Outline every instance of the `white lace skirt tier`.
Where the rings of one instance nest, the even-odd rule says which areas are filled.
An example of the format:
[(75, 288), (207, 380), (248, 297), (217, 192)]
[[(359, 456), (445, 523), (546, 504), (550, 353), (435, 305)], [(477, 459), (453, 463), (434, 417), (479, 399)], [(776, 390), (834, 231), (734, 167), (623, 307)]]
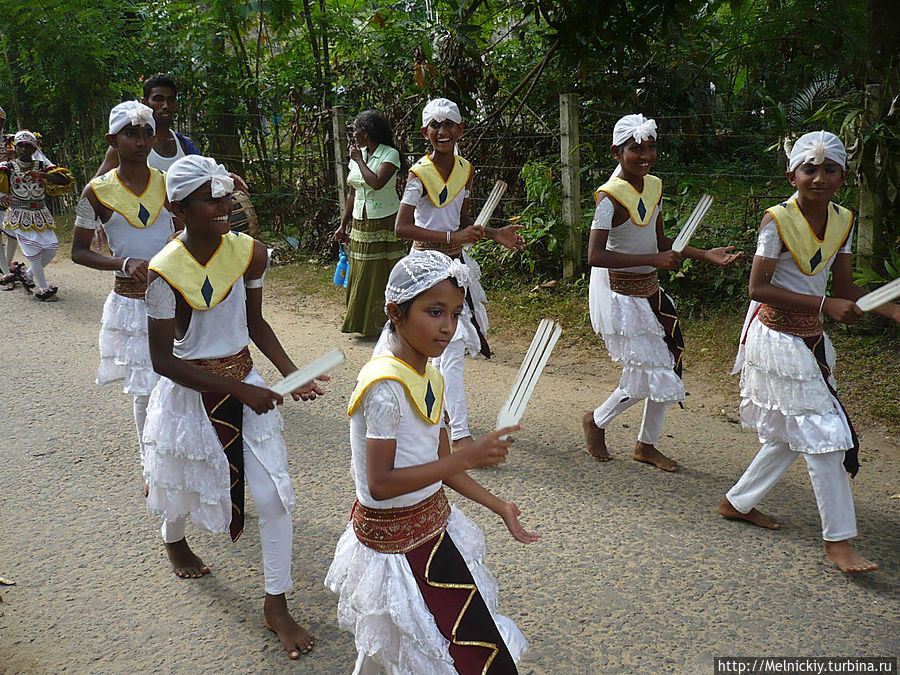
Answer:
[[(813, 354), (800, 338), (768, 328), (758, 320), (753, 320), (748, 329), (741, 375), (741, 397), (740, 415), (743, 426), (756, 430), (761, 443), (781, 441), (788, 443), (792, 450), (814, 454), (845, 450), (851, 448), (853, 444), (847, 421), (835, 398), (830, 393)], [(835, 353), (831, 342), (825, 334), (826, 361), (833, 373), (835, 361)], [(833, 375), (830, 382), (834, 386)]]
[[(390, 673), (425, 673), (437, 675), (457, 675), (449, 649), (449, 643), (441, 634), (423, 598), (404, 555), (379, 553), (359, 542), (350, 524), (336, 546), (335, 557), (326, 577), (325, 586), (339, 595), (338, 608), (339, 627), (354, 634), (357, 650), (379, 663)], [(527, 647), (527, 641), (512, 620), (498, 613), (498, 585), (493, 575), (484, 563), (485, 545), (482, 531), (453, 505), (446, 530), (465, 561), (486, 604), (514, 660), (518, 662)]]
[(147, 328), (147, 317), (145, 301), (137, 298), (129, 298), (110, 292), (104, 304), (99, 339), (99, 347), (101, 359), (96, 380), (97, 384), (103, 385), (123, 380), (123, 391), (128, 394), (145, 396), (150, 394), (160, 378), (153, 369), (150, 357)]
[[(228, 462), (221, 444), (204, 408), (200, 392), (180, 385), (163, 376), (150, 397), (143, 439), (145, 445), (143, 467), (144, 477), (149, 487), (147, 509), (169, 521), (187, 515), (198, 525), (214, 532), (226, 532), (231, 520), (230, 478)], [(277, 408), (260, 416), (244, 405), (242, 434), (245, 452), (249, 449), (266, 469), (274, 483), (285, 509), (290, 513), (294, 504), (294, 495), (287, 467), (287, 454), (282, 435), (283, 420)], [(244, 381), (259, 386), (267, 386), (254, 368)]]
[(685, 399), (685, 390), (682, 380), (674, 372), (674, 359), (664, 340), (665, 333), (646, 299), (616, 293), (609, 288), (608, 271), (604, 268), (593, 268), (589, 290), (589, 307), (594, 331), (601, 334), (611, 358), (622, 365), (622, 373), (618, 387), (631, 398), (641, 399), (648, 398), (657, 402), (675, 402)]

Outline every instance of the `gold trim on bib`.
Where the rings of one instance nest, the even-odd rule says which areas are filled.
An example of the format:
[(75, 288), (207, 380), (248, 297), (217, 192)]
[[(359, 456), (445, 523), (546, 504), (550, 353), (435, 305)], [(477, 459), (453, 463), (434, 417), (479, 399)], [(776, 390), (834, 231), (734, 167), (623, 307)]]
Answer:
[(410, 170), (422, 181), (430, 200), (435, 207), (442, 208), (453, 202), (456, 197), (465, 187), (468, 183), (472, 172), (472, 164), (459, 155), (454, 156), (454, 165), (446, 182), (427, 154), (412, 166)]
[(853, 223), (853, 213), (837, 204), (829, 203), (827, 210), (827, 221), (824, 237), (820, 240), (813, 231), (811, 226), (794, 198), (766, 210), (773, 218), (782, 240), (792, 255), (799, 269), (808, 276), (813, 276), (822, 270), (844, 244), (851, 231)]
[(377, 381), (386, 379), (398, 381), (403, 385), (413, 406), (423, 419), (435, 425), (441, 421), (441, 412), (443, 408), (444, 384), (442, 376), (431, 364), (427, 362), (425, 373), (421, 375), (407, 363), (391, 355), (386, 355), (371, 359), (360, 371), (348, 405), (348, 416), (353, 414), (362, 401), (368, 388)]
[(649, 174), (644, 177), (643, 191), (639, 192), (627, 181), (619, 177), (613, 177), (595, 191), (594, 198), (596, 203), (600, 192), (604, 192), (628, 210), (631, 219), (637, 226), (645, 226), (650, 224), (654, 212), (661, 199), (662, 191), (662, 181), (657, 177)]
[(116, 168), (93, 180), (89, 183), (100, 204), (122, 215), (131, 226), (140, 229), (147, 228), (155, 222), (165, 204), (166, 198), (165, 179), (164, 174), (156, 169), (149, 167), (150, 177), (143, 193), (137, 195), (130, 191), (118, 178)]

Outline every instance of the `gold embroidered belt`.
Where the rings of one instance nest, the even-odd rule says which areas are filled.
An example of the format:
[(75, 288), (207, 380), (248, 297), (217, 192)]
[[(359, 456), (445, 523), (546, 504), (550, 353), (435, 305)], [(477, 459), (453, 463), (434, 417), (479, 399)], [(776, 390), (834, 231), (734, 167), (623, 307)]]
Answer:
[(407, 553), (439, 534), (445, 529), (450, 513), (450, 506), (442, 486), (436, 493), (414, 506), (385, 509), (374, 509), (355, 502), (351, 516), (354, 532), (360, 542), (378, 552), (396, 554)]
[(415, 241), (413, 244), (413, 248), (417, 250), (434, 250), (439, 251), (455, 259), (461, 259), (462, 245), (453, 244), (449, 244), (445, 242), (425, 242)]
[(238, 381), (242, 381), (250, 374), (253, 364), (250, 352), (248, 347), (244, 347), (241, 351), (233, 355), (219, 358), (199, 359), (188, 360), (189, 363), (199, 368), (217, 375)]
[(769, 328), (801, 338), (815, 337), (822, 334), (823, 330), (822, 322), (818, 313), (805, 313), (780, 309), (766, 304), (761, 304), (758, 314), (759, 320)]
[(655, 294), (659, 289), (658, 275), (656, 270), (648, 273), (637, 274), (613, 269), (609, 269), (609, 277), (611, 290), (619, 294), (638, 297), (649, 297)]
[(147, 287), (147, 281), (141, 282), (129, 277), (125, 277), (115, 276), (114, 292), (119, 295), (124, 297), (144, 300)]

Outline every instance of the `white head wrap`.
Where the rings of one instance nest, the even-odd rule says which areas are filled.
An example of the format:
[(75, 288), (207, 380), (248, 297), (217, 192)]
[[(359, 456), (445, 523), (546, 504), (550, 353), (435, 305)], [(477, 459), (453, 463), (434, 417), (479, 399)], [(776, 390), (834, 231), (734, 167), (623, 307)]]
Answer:
[(657, 139), (657, 126), (655, 120), (646, 118), (641, 114), (630, 114), (619, 119), (615, 124), (612, 137), (612, 141), (613, 145), (619, 146), (625, 143), (632, 138), (639, 144), (650, 138)]
[(799, 137), (791, 149), (789, 142), (785, 141), (785, 150), (788, 157), (788, 171), (792, 172), (801, 165), (807, 163), (818, 165), (829, 159), (835, 162), (845, 169), (847, 156), (845, 147), (837, 135), (824, 131), (811, 132)]
[(211, 183), (211, 197), (218, 198), (230, 193), (234, 190), (234, 182), (225, 167), (211, 158), (198, 155), (188, 155), (174, 162), (166, 173), (166, 188), (169, 201), (181, 201), (206, 183)]
[(38, 149), (38, 142), (36, 136), (31, 132), (26, 130), (22, 130), (17, 132), (14, 136), (14, 144), (18, 144), (22, 142), (28, 143)]
[(452, 277), (460, 287), (465, 288), (469, 285), (469, 269), (465, 264), (438, 251), (427, 250), (413, 253), (399, 260), (390, 272), (385, 291), (385, 309), (390, 302), (399, 305), (412, 299), (444, 280)]
[(112, 135), (116, 134), (129, 124), (136, 126), (149, 125), (155, 132), (156, 128), (155, 121), (153, 117), (153, 109), (137, 101), (127, 101), (117, 105), (110, 111), (109, 120), (108, 134)]
[(422, 126), (426, 128), (433, 119), (439, 122), (446, 120), (450, 120), (458, 124), (462, 124), (462, 118), (457, 104), (445, 98), (439, 98), (429, 101), (425, 106), (422, 113)]

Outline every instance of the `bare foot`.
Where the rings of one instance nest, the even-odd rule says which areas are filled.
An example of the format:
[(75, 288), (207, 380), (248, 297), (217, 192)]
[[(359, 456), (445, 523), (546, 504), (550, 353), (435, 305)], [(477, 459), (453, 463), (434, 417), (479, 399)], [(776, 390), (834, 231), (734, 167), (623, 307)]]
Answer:
[(202, 560), (190, 549), (185, 538), (179, 541), (171, 543), (165, 543), (165, 547), (171, 563), (174, 573), (181, 578), (198, 578), (210, 572), (210, 568), (204, 564)]
[(857, 553), (848, 540), (843, 540), (835, 542), (825, 541), (824, 544), (826, 555), (830, 559), (844, 572), (849, 574), (875, 570), (878, 570), (878, 564), (868, 560)]
[(675, 472), (679, 469), (677, 462), (667, 457), (658, 451), (654, 446), (638, 441), (635, 447), (633, 457), (635, 461), (651, 464), (667, 472)]
[(472, 445), (475, 442), (471, 436), (466, 436), (459, 439), (451, 441), (451, 452), (457, 452)]
[(142, 489), (143, 495), (145, 499), (149, 496), (149, 485), (146, 480), (142, 476)]
[(718, 512), (727, 519), (736, 520), (743, 520), (763, 528), (777, 530), (781, 528), (781, 526), (774, 517), (761, 512), (755, 508), (746, 514), (742, 513), (735, 508), (725, 496), (718, 505)]
[(284, 594), (276, 595), (266, 594), (264, 609), (265, 627), (278, 635), (284, 648), (290, 659), (298, 659), (300, 655), (308, 653), (314, 646), (315, 637), (295, 621), (288, 611)]
[(605, 430), (596, 426), (593, 416), (593, 411), (588, 411), (583, 417), (582, 421), (584, 434), (587, 445), (587, 450), (594, 459), (600, 462), (608, 462), (614, 458), (609, 454), (605, 441)]

